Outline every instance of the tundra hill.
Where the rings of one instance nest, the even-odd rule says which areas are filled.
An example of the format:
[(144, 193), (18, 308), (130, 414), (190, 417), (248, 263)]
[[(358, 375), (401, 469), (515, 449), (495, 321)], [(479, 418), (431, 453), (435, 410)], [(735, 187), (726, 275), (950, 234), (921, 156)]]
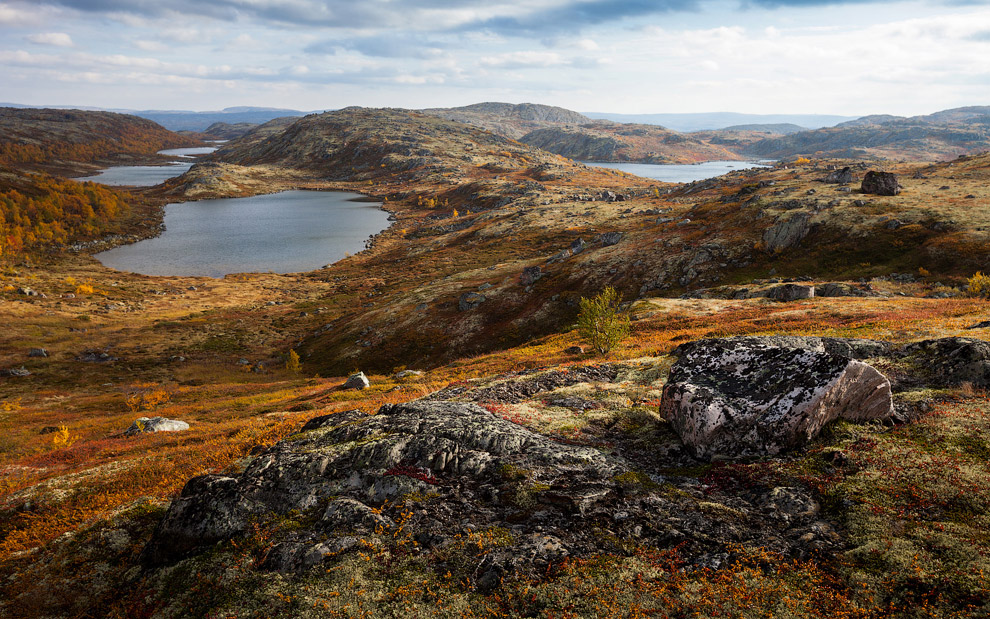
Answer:
[[(589, 168), (466, 125), (406, 111), (354, 109), (303, 118), (278, 133), (256, 140), (249, 135), (219, 151), (215, 162), (196, 165), (188, 174), (165, 185), (171, 196), (202, 197), (250, 194), (294, 187), (353, 189), (386, 201), (397, 223), (376, 238), (372, 250), (307, 276), (331, 285), (320, 317), (310, 317), (298, 326), (303, 362), (314, 372), (337, 374), (356, 367), (381, 371), (400, 365), (426, 366), (519, 343), (562, 328), (575, 318), (578, 298), (612, 284), (629, 298), (653, 294), (671, 295), (770, 276), (854, 279), (924, 269), (952, 281), (983, 268), (987, 254), (984, 214), (986, 157), (929, 167), (899, 167), (905, 189), (900, 196), (878, 198), (820, 182), (839, 161), (743, 172), (679, 187), (667, 186), (608, 170)], [(868, 168), (854, 163), (853, 177), (858, 181)]]
[(741, 158), (735, 152), (725, 147), (657, 126), (621, 124), (604, 121), (596, 121), (576, 127), (563, 127), (540, 129), (527, 134), (519, 139), (524, 143), (577, 160), (604, 162), (631, 161), (662, 164), (683, 164), (714, 160), (736, 160)]
[(202, 145), (199, 140), (176, 134), (151, 121), (134, 116), (107, 112), (19, 108), (0, 108), (0, 164), (27, 170), (72, 174), (91, 171), (97, 166), (120, 165), (143, 163), (164, 163), (167, 159), (156, 155), (157, 150)]
[(493, 133), (514, 139), (518, 139), (530, 132), (538, 129), (563, 125), (578, 125), (590, 123), (591, 119), (579, 113), (559, 107), (528, 103), (518, 104), (488, 102), (455, 108), (436, 108), (419, 110), (423, 113), (479, 127)]
[(750, 155), (773, 158), (791, 158), (801, 156), (887, 159), (896, 160), (903, 159), (915, 161), (945, 161), (961, 155), (977, 153), (990, 149), (990, 107), (976, 106), (943, 111), (931, 115), (902, 118), (883, 116), (868, 117), (833, 127), (797, 133), (782, 137), (766, 139), (747, 146), (745, 152)]
[[(860, 618), (987, 615), (988, 451), (987, 356), (947, 353), (946, 365), (933, 364), (933, 345), (904, 348), (921, 339), (970, 336), (962, 350), (979, 351), (985, 337), (986, 300), (962, 296), (959, 286), (988, 259), (990, 156), (965, 157), (948, 163), (891, 165), (905, 188), (893, 197), (857, 193), (865, 165), (830, 160), (747, 171), (677, 187), (578, 164), (464, 125), (397, 110), (352, 110), (302, 120), (259, 140), (230, 145), (230, 161), (204, 163), (151, 195), (240, 195), (293, 187), (361, 190), (386, 202), (398, 221), (365, 251), (312, 274), (236, 274), (221, 279), (143, 276), (106, 270), (84, 254), (46, 252), (7, 263), (0, 273), (5, 322), (0, 337), (0, 369), (17, 370), (0, 381), (0, 614), (12, 617), (65, 616), (624, 616), (643, 614)], [(803, 450), (753, 461), (703, 462), (689, 455), (657, 405), (680, 343), (732, 335), (809, 335), (890, 341), (858, 344), (880, 356), (870, 361), (891, 378), (900, 415), (890, 424), (836, 424)], [(623, 291), (633, 333), (606, 361), (570, 348), (583, 342), (571, 328), (578, 300), (610, 284)], [(244, 512), (238, 499), (257, 480), (274, 506), (234, 525), (231, 540), (196, 539), (165, 514), (169, 500), (218, 495), (215, 505), (187, 524), (207, 532)], [(783, 279), (803, 278), (829, 295), (783, 303), (764, 296)], [(187, 420), (185, 432), (122, 436), (138, 416)], [(385, 453), (399, 460), (370, 487), (360, 466), (337, 467), (339, 456), (366, 455), (373, 464)], [(342, 377), (320, 378), (331, 368), (368, 370), (371, 387), (341, 390)], [(354, 474), (352, 487), (306, 506), (309, 484), (341, 484)], [(436, 422), (438, 408), (484, 422), (461, 430)], [(848, 164), (854, 181), (843, 187), (818, 180)], [(302, 374), (285, 367), (289, 349), (303, 353)], [(604, 475), (593, 485), (577, 474), (593, 469)], [(401, 492), (383, 504), (375, 487)], [(422, 375), (395, 375), (402, 366), (426, 370)]]

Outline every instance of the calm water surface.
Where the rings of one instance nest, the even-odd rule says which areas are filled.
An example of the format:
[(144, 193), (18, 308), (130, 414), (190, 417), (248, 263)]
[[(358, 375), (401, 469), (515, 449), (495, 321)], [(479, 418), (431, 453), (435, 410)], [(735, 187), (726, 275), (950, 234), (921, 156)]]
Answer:
[(582, 162), (587, 165), (615, 169), (639, 176), (672, 183), (686, 183), (714, 177), (736, 170), (758, 167), (770, 167), (758, 162), (732, 161), (712, 161), (696, 164), (678, 165), (630, 163), (606, 163)]
[(367, 238), (388, 227), (387, 213), (379, 209), (380, 204), (354, 201), (362, 195), (348, 192), (288, 191), (276, 194), (246, 198), (205, 200), (165, 206), (165, 232), (160, 236), (100, 253), (95, 256), (102, 264), (111, 268), (149, 275), (179, 275), (221, 277), (226, 274), (245, 272), (268, 272), (285, 273), (309, 271), (341, 259), (347, 254), (361, 251)]
[(184, 173), (192, 166), (196, 155), (208, 154), (215, 151), (218, 147), (195, 147), (163, 150), (157, 154), (189, 159), (189, 162), (179, 162), (158, 166), (120, 166), (112, 167), (92, 176), (73, 179), (80, 182), (91, 181), (110, 186), (153, 186)]

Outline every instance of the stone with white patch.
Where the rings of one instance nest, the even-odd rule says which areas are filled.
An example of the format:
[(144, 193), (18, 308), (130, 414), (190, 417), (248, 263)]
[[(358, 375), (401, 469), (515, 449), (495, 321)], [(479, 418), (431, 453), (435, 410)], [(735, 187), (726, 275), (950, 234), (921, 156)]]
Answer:
[(816, 436), (826, 424), (840, 418), (855, 422), (890, 417), (893, 413), (890, 382), (880, 372), (864, 362), (827, 352), (823, 346), (796, 347), (761, 343), (758, 338), (702, 340), (681, 348), (682, 356), (673, 367), (661, 401), (661, 414), (670, 422), (685, 444), (700, 458), (773, 455), (801, 446)]

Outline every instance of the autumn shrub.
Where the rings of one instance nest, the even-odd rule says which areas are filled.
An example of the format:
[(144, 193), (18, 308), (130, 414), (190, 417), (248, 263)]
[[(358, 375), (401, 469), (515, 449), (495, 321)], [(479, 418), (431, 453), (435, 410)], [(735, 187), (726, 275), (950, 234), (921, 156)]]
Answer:
[(295, 350), (290, 350), (286, 357), (285, 367), (287, 371), (292, 372), (299, 372), (301, 368), (300, 358), (298, 354)]
[(990, 298), (990, 275), (984, 275), (980, 270), (967, 280), (967, 293), (971, 296), (983, 298)]
[(618, 292), (613, 288), (609, 286), (593, 299), (581, 298), (578, 320), (578, 333), (586, 341), (601, 355), (606, 355), (617, 345), (628, 336), (629, 330), (628, 318), (621, 314), (618, 306), (620, 299)]

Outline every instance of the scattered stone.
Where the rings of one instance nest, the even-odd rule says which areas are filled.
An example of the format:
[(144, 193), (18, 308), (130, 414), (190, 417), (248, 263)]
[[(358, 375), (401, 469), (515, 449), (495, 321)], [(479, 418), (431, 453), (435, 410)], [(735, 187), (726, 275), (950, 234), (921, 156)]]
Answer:
[(356, 389), (360, 390), (368, 388), (370, 386), (370, 382), (363, 372), (357, 372), (357, 373), (350, 375), (342, 386), (342, 389)]
[(76, 357), (77, 361), (92, 363), (106, 363), (118, 361), (120, 358), (111, 355), (104, 351), (86, 351), (81, 355)]
[(767, 297), (774, 300), (784, 302), (789, 302), (801, 299), (807, 299), (815, 297), (815, 287), (812, 285), (802, 285), (789, 283), (769, 289), (766, 294)]
[(127, 436), (131, 436), (144, 433), (171, 432), (188, 430), (190, 426), (187, 422), (160, 417), (146, 418), (148, 417), (140, 417), (123, 433)]
[(489, 289), (493, 287), (493, 285), (487, 282), (478, 287), (479, 292), (480, 291), (484, 291)]
[(990, 328), (990, 320), (986, 321), (983, 321), (970, 326), (965, 328), (970, 329), (975, 329)]
[(573, 255), (576, 255), (580, 253), (584, 250), (587, 244), (583, 239), (579, 238), (572, 242), (570, 246), (570, 250)]
[(424, 372), (415, 370), (403, 370), (395, 374), (395, 378), (400, 379), (422, 376)]
[(520, 279), (520, 283), (524, 286), (530, 286), (543, 277), (545, 274), (539, 266), (524, 267)]
[(599, 235), (598, 239), (601, 243), (603, 247), (613, 246), (619, 243), (622, 239), (624, 235), (620, 232), (610, 232)]
[(38, 358), (46, 358), (49, 356), (47, 350), (44, 348), (31, 348), (28, 355), (29, 357)]
[(841, 169), (832, 171), (823, 178), (821, 180), (822, 182), (832, 184), (847, 184), (852, 182), (852, 171), (850, 167), (847, 166)]
[(563, 351), (565, 354), (578, 355), (582, 355), (586, 352), (583, 347), (575, 345), (567, 348)]
[(0, 377), (26, 377), (31, 375), (31, 372), (23, 366), (17, 368), (0, 369)]
[(769, 344), (773, 340), (739, 339), (703, 339), (677, 348), (680, 358), (673, 367), (663, 393), (660, 409), (688, 448), (701, 458), (775, 455), (783, 451), (799, 447), (815, 437), (825, 425), (836, 419), (863, 421), (890, 417), (893, 413), (890, 382), (873, 367), (860, 361), (822, 351)]
[(863, 207), (867, 205), (867, 202), (863, 200), (857, 200), (853, 201), (853, 204), (858, 207)]
[(41, 435), (52, 434), (58, 432), (60, 428), (56, 426), (43, 426), (39, 432)]
[(468, 292), (461, 295), (458, 302), (458, 307), (460, 311), (467, 311), (472, 310), (479, 306), (482, 303), (486, 301), (486, 297), (484, 295), (474, 292)]
[(248, 359), (244, 358), (240, 358), (238, 361), (239, 366), (240, 365), (250, 365), (251, 363)]
[(863, 193), (887, 196), (894, 196), (899, 194), (901, 187), (899, 183), (896, 174), (887, 172), (871, 171), (867, 172), (862, 182), (861, 189)]

